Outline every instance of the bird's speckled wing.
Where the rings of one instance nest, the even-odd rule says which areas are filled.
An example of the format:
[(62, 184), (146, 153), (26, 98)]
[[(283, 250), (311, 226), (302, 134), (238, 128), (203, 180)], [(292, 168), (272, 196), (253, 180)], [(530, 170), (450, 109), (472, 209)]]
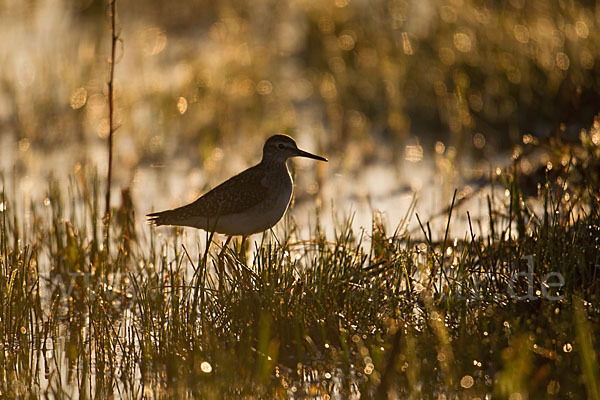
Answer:
[(177, 224), (177, 222), (192, 217), (206, 216), (207, 217), (213, 217), (238, 213), (242, 212), (256, 205), (266, 198), (268, 194), (268, 189), (262, 182), (265, 175), (265, 171), (259, 164), (229, 179), (205, 194), (192, 203), (175, 209), (166, 211), (149, 214), (150, 220), (158, 225), (164, 225)]

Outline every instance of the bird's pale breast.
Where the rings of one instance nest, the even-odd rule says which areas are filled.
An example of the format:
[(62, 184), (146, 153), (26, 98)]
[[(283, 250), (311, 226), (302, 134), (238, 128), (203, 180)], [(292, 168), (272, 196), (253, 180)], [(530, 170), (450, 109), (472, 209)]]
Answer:
[(253, 206), (241, 212), (235, 212), (210, 218), (203, 216), (199, 216), (194, 218), (193, 226), (203, 229), (229, 235), (248, 235), (264, 231), (272, 227), (281, 219), (288, 207), (293, 191), (293, 182), (286, 168), (274, 168), (265, 174), (261, 180), (257, 184), (266, 189), (267, 196), (264, 199)]

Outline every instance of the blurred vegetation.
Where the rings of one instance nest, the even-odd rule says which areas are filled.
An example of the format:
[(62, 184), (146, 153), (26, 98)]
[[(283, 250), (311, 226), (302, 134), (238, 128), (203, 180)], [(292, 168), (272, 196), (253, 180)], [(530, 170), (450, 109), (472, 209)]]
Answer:
[[(600, 103), (600, 8), (596, 2), (510, 0), (505, 2), (468, 0), (414, 1), (395, 0), (371, 2), (365, 0), (297, 1), (194, 1), (180, 2), (128, 2), (119, 5), (122, 46), (116, 72), (118, 140), (117, 147), (130, 167), (163, 155), (193, 155), (199, 150), (205, 159), (213, 146), (281, 131), (296, 130), (309, 133), (331, 153), (349, 143), (385, 143), (395, 146), (416, 135), (423, 144), (440, 140), (460, 150), (483, 154), (520, 142), (524, 133), (543, 139), (552, 136), (577, 137), (581, 128), (588, 126)], [(108, 53), (106, 5), (102, 0), (82, 0), (74, 2), (4, 1), (0, 7), (5, 45), (0, 52), (0, 61), (4, 66), (0, 75), (0, 129), (37, 143), (82, 140), (90, 144), (107, 135), (105, 92), (106, 60)], [(378, 147), (362, 146), (368, 158)]]
[[(99, 204), (103, 182), (86, 161), (107, 136), (106, 83), (108, 40), (106, 4), (98, 0), (63, 1), (7, 0), (0, 3), (0, 139), (14, 137), (22, 154), (31, 148), (65, 150), (74, 143), (82, 149), (72, 154), (78, 164), (68, 186), (51, 182), (42, 202), (25, 201), (16, 194), (22, 177), (16, 164), (10, 186), (2, 177), (0, 200), (0, 397), (184, 397), (345, 398), (397, 396), (403, 398), (497, 397), (502, 398), (598, 398), (600, 219), (600, 141), (599, 102), (600, 7), (594, 2), (542, 1), (319, 1), (119, 2), (120, 47), (116, 75), (117, 168), (129, 170), (178, 157), (200, 157), (206, 165), (224, 157), (219, 148), (236, 143), (240, 149), (252, 140), (280, 130), (312, 135), (316, 152), (368, 162), (385, 149), (399, 150), (406, 142), (436, 145), (435, 167), (450, 174), (464, 154), (491, 159), (501, 150), (512, 150), (512, 165), (479, 175), (479, 193), (489, 193), (487, 216), (468, 217), (470, 231), (463, 237), (449, 237), (450, 224), (465, 213), (460, 205), (475, 189), (460, 191), (446, 211), (447, 230), (432, 232), (432, 225), (420, 220), (422, 232), (408, 232), (412, 209), (392, 234), (376, 213), (370, 231), (353, 229), (351, 217), (336, 227), (335, 237), (327, 237), (318, 220), (306, 240), (291, 218), (252, 249), (230, 248), (220, 260), (217, 247), (185, 249), (180, 231), (168, 236), (136, 225), (135, 202), (126, 188), (109, 226), (103, 225)], [(520, 293), (562, 295), (562, 300), (532, 299), (518, 300), (508, 295), (512, 283)], [(559, 289), (543, 277), (554, 271), (563, 275), (565, 282)], [(531, 264), (533, 278), (512, 281)], [(57, 166), (43, 159), (44, 172)], [(361, 150), (343, 154), (348, 145)]]

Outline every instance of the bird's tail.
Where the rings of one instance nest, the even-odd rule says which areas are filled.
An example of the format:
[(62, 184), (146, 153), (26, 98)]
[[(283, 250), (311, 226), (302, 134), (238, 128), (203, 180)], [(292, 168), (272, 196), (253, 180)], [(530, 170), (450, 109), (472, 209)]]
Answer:
[(176, 225), (179, 219), (178, 217), (178, 213), (174, 212), (176, 210), (168, 210), (166, 211), (156, 212), (147, 214), (148, 219), (148, 223), (158, 226), (165, 225)]

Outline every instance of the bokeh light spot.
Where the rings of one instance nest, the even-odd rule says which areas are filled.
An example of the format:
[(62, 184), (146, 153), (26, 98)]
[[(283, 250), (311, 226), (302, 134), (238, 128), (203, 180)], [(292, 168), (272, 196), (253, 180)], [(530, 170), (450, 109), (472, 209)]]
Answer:
[(478, 132), (473, 136), (473, 142), (474, 146), (478, 149), (482, 149), (485, 147), (486, 141), (485, 137), (482, 133)]
[(80, 87), (73, 92), (70, 99), (70, 106), (74, 109), (78, 109), (82, 107), (86, 104), (87, 100), (87, 92), (85, 88), (81, 87)]
[(589, 35), (589, 29), (586, 23), (585, 22), (581, 20), (576, 22), (575, 27), (575, 31), (580, 38), (587, 38)]
[(319, 18), (318, 25), (319, 29), (322, 33), (326, 34), (330, 34), (334, 32), (335, 28), (335, 24), (333, 20), (330, 17), (326, 16), (322, 16)]
[(518, 24), (514, 26), (513, 31), (514, 36), (517, 41), (524, 44), (529, 42), (530, 35), (529, 30), (526, 26)]
[(456, 33), (454, 36), (454, 44), (457, 50), (464, 53), (471, 51), (472, 46), (472, 42), (470, 37), (467, 34), (463, 33)]
[(466, 375), (462, 377), (460, 383), (461, 387), (467, 389), (472, 387), (474, 383), (474, 381), (473, 377), (469, 375)]
[(146, 56), (150, 56), (158, 54), (164, 50), (166, 46), (167, 42), (167, 38), (166, 34), (162, 30), (157, 27), (152, 27), (141, 32), (140, 39), (142, 46), (142, 50)]
[(339, 38), (339, 44), (341, 49), (347, 51), (351, 50), (355, 47), (355, 42), (353, 38), (350, 34), (341, 34)]
[(270, 81), (266, 80), (262, 80), (257, 83), (256, 88), (257, 93), (264, 96), (271, 94), (273, 87)]
[(469, 104), (472, 110), (476, 112), (478, 112), (482, 110), (483, 106), (483, 101), (480, 94), (476, 92), (469, 94), (468, 98)]
[(423, 150), (422, 146), (418, 145), (407, 145), (405, 149), (405, 159), (410, 162), (418, 162), (422, 160), (423, 158)]
[(183, 97), (179, 97), (177, 103), (177, 108), (180, 114), (184, 114), (187, 110), (188, 106), (188, 104), (187, 100)]
[(28, 138), (24, 138), (20, 140), (19, 139), (18, 146), (20, 151), (22, 152), (26, 152), (30, 147), (30, 141)]
[(200, 366), (201, 370), (205, 373), (208, 374), (212, 372), (212, 367), (210, 363), (206, 361), (203, 361)]
[(562, 52), (558, 52), (556, 55), (556, 64), (558, 68), (565, 71), (569, 69), (570, 63), (569, 57), (566, 54)]
[(325, 99), (329, 100), (333, 100), (337, 95), (337, 91), (334, 78), (330, 74), (326, 74), (323, 79), (320, 86), (320, 90), (321, 96)]
[(443, 142), (439, 141), (437, 141), (435, 145), (435, 152), (438, 154), (443, 154), (445, 150), (445, 145)]

